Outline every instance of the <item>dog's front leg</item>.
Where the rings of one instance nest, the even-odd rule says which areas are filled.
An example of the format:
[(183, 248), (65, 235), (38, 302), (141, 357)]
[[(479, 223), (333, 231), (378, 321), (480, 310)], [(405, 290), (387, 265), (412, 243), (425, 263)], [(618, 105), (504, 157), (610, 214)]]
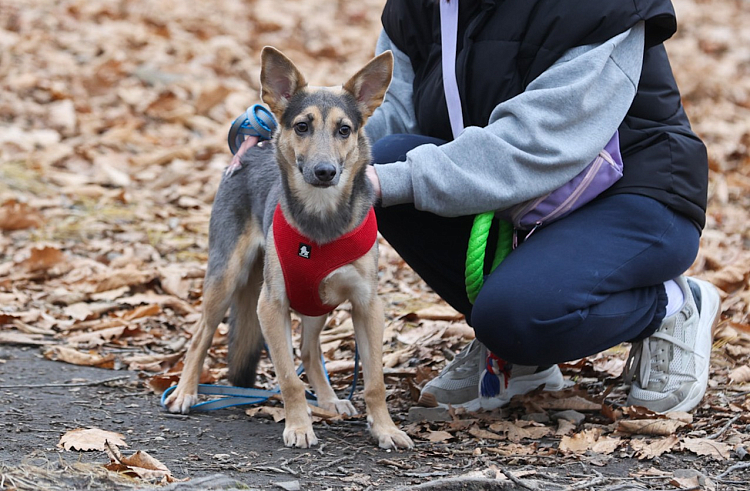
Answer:
[(352, 309), (353, 321), (356, 339), (363, 366), (363, 372), (365, 388), (364, 395), (368, 414), (367, 418), (372, 435), (377, 439), (381, 448), (413, 448), (414, 444), (407, 434), (399, 429), (393, 422), (388, 411), (386, 403), (386, 393), (383, 372), (382, 349), (384, 325), (384, 316), (382, 303), (377, 296), (372, 296), (368, 304), (362, 305), (352, 301)]
[(314, 433), (305, 395), (304, 385), (296, 373), (292, 354), (291, 323), (288, 305), (270, 292), (268, 286), (264, 284), (259, 300), (258, 315), (262, 331), (272, 359), (283, 400), (285, 412), (285, 426), (283, 437), (285, 445), (291, 447), (307, 448), (318, 443), (317, 438)]
[(302, 316), (302, 332), (301, 355), (306, 374), (315, 392), (318, 407), (334, 413), (350, 415), (356, 415), (357, 411), (349, 400), (339, 399), (333, 390), (323, 368), (321, 357), (320, 334), (325, 324), (326, 316), (314, 317)]

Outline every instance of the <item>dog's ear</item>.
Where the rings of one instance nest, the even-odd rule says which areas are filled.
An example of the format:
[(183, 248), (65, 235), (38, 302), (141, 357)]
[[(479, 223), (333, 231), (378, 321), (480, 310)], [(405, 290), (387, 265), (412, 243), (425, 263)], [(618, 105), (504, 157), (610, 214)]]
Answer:
[(393, 56), (391, 51), (386, 51), (372, 60), (348, 81), (342, 87), (354, 96), (358, 104), (360, 110), (363, 116), (363, 123), (370, 117), (375, 110), (382, 102), (386, 91), (391, 81), (393, 69)]
[(261, 87), (261, 97), (280, 121), (283, 113), (291, 97), (299, 90), (307, 85), (306, 80), (293, 63), (278, 50), (267, 45), (261, 52), (261, 73), (260, 77)]

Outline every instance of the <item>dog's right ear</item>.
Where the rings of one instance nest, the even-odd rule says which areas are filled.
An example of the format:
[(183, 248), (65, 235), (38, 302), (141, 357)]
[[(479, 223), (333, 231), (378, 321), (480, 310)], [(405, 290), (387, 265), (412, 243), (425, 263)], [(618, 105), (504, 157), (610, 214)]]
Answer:
[(308, 84), (303, 76), (292, 62), (278, 50), (267, 45), (261, 52), (261, 98), (269, 107), (279, 121), (292, 96), (299, 90)]

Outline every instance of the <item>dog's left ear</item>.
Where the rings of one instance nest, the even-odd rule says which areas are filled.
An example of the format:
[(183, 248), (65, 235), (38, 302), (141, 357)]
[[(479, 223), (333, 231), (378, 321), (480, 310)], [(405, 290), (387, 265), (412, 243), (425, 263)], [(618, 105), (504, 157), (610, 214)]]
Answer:
[(348, 81), (343, 86), (344, 90), (350, 92), (355, 98), (363, 117), (363, 123), (370, 117), (375, 110), (382, 102), (388, 87), (391, 81), (393, 69), (393, 56), (391, 51), (386, 51), (372, 60)]
[(261, 53), (261, 98), (276, 116), (279, 121), (289, 101), (296, 92), (307, 85), (305, 78), (291, 61), (278, 50), (270, 46), (265, 46)]

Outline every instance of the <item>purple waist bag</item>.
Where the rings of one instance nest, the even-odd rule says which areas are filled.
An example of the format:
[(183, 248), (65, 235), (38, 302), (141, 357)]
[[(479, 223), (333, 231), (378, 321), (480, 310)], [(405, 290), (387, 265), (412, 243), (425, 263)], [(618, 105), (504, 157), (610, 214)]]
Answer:
[(565, 216), (592, 200), (619, 180), (623, 174), (623, 165), (619, 142), (619, 134), (616, 132), (602, 151), (584, 170), (563, 186), (547, 194), (511, 207), (499, 213), (500, 218), (510, 221), (516, 230), (531, 230)]

